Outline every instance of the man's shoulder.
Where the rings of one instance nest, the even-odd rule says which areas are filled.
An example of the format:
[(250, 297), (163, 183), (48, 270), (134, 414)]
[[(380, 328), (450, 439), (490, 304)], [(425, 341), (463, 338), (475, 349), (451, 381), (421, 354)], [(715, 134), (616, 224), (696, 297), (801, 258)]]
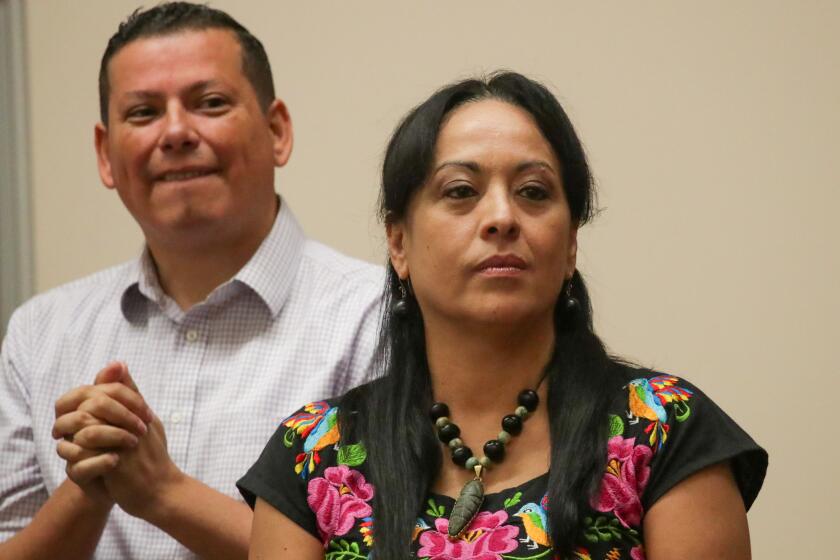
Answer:
[(353, 289), (367, 289), (375, 291), (381, 291), (384, 281), (384, 269), (380, 266), (344, 254), (317, 241), (307, 239), (302, 254), (302, 265), (307, 273), (314, 273), (320, 281), (329, 284), (341, 285)]
[(119, 298), (132, 279), (132, 275), (136, 273), (136, 261), (129, 261), (91, 274), (47, 290), (32, 297), (16, 310), (13, 317), (29, 316), (42, 319), (65, 310), (72, 314), (76, 310), (87, 305), (94, 305), (98, 302), (113, 301), (114, 298)]

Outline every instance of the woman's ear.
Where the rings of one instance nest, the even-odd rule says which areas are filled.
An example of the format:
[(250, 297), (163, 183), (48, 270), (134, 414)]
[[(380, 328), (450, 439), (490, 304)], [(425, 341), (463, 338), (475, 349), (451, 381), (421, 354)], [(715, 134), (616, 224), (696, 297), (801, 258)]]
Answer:
[(386, 224), (386, 232), (389, 256), (393, 267), (400, 279), (404, 280), (409, 277), (409, 269), (406, 256), (405, 243), (405, 229), (404, 222), (390, 222)]

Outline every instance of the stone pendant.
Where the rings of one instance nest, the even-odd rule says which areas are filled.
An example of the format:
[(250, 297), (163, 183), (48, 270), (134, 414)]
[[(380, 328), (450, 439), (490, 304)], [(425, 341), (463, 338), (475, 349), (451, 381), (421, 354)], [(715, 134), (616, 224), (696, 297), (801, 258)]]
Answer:
[(479, 511), (484, 499), (484, 485), (479, 475), (477, 477), (467, 482), (462, 489), (454, 505), (449, 518), (448, 533), (449, 539), (457, 539), (468, 527)]

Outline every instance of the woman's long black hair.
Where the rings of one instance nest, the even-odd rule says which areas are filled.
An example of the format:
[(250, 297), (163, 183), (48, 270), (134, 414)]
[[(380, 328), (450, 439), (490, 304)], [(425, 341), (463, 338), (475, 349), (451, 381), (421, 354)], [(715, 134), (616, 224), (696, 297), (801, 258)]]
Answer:
[[(441, 467), (442, 455), (428, 413), (433, 397), (426, 355), (423, 319), (415, 301), (404, 318), (396, 319), (388, 313), (392, 299), (399, 296), (399, 279), (392, 267), (388, 266), (384, 311), (375, 366), (380, 374), (377, 380), (347, 395), (339, 412), (344, 440), (364, 442), (371, 481), (377, 489), (374, 498), (374, 556), (380, 560), (392, 560), (409, 557), (412, 531), (432, 483)], [(578, 312), (570, 315), (558, 304), (555, 313), (555, 350), (548, 371), (548, 404), (551, 446), (548, 503), (551, 536), (556, 551), (563, 555), (571, 553), (581, 532), (584, 517), (605, 469), (608, 401), (627, 379), (626, 366), (610, 357), (593, 330), (589, 296), (579, 272), (575, 271), (570, 292), (581, 303)], [(500, 72), (483, 79), (466, 80), (444, 87), (410, 112), (398, 126), (388, 145), (383, 166), (380, 214), (386, 224), (403, 220), (413, 194), (423, 185), (433, 164), (435, 145), (443, 121), (450, 112), (465, 103), (485, 99), (499, 99), (528, 111), (554, 150), (562, 169), (562, 182), (573, 220), (580, 226), (592, 217), (595, 203), (592, 178), (581, 143), (559, 102), (543, 85), (514, 72)]]

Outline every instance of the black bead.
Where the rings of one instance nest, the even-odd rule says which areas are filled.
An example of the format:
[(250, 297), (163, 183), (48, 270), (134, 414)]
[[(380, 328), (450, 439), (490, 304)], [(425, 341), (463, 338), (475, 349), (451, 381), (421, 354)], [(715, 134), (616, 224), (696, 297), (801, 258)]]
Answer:
[(445, 416), (449, 416), (449, 408), (445, 403), (441, 402), (437, 402), (432, 405), (429, 413), (432, 420), (435, 421), (439, 418)]
[(580, 304), (578, 299), (573, 297), (567, 297), (564, 302), (564, 308), (567, 316), (570, 317), (576, 314), (580, 308)]
[(390, 311), (393, 316), (397, 318), (402, 318), (406, 316), (408, 312), (408, 305), (405, 297), (398, 299), (392, 300), (391, 304)]
[(505, 416), (502, 420), (502, 429), (512, 435), (515, 436), (520, 434), (522, 430), (523, 424), (521, 418), (513, 414)]
[(444, 443), (448, 444), (450, 440), (460, 436), (460, 430), (458, 426), (453, 423), (449, 423), (440, 428), (438, 432), (438, 436), (440, 440)]
[(452, 460), (455, 464), (460, 466), (464, 466), (466, 462), (473, 454), (470, 448), (465, 446), (456, 448), (452, 452)]
[(523, 406), (531, 412), (533, 412), (537, 407), (539, 403), (539, 397), (535, 391), (528, 389), (521, 391), (518, 397), (518, 403)]
[(505, 448), (503, 443), (498, 440), (490, 440), (485, 443), (483, 449), (486, 456), (493, 461), (498, 463), (503, 460), (505, 453)]

